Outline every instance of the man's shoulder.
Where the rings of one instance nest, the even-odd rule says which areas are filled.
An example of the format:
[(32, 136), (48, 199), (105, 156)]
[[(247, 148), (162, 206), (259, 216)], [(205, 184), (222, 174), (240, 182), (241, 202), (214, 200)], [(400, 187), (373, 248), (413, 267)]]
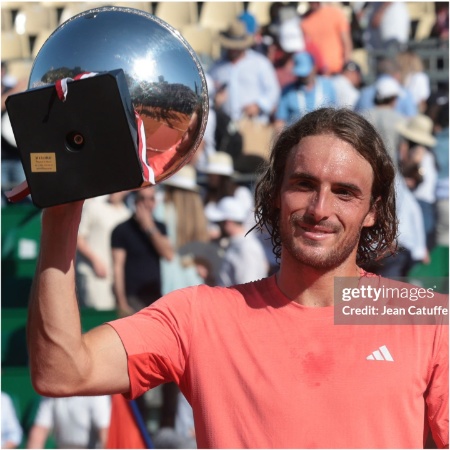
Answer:
[(200, 317), (204, 320), (210, 320), (207, 318), (222, 318), (246, 312), (249, 306), (256, 303), (260, 305), (264, 303), (261, 299), (264, 291), (264, 279), (258, 281), (225, 287), (221, 286), (209, 286), (204, 284), (177, 289), (165, 295), (145, 309), (140, 313), (145, 315), (161, 314), (166, 317), (177, 317), (181, 320), (191, 321), (192, 317)]

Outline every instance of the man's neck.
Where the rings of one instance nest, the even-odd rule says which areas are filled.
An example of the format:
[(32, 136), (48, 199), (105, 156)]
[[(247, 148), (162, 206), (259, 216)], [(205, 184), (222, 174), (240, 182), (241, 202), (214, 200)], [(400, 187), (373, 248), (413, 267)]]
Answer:
[(335, 277), (360, 277), (361, 270), (360, 270), (353, 258), (345, 262), (338, 267), (333, 269), (317, 269), (300, 263), (292, 264), (283, 264), (283, 258), (276, 278), (279, 289), (284, 293), (283, 294), (295, 302), (305, 306), (318, 307), (332, 306), (334, 303), (334, 285)]

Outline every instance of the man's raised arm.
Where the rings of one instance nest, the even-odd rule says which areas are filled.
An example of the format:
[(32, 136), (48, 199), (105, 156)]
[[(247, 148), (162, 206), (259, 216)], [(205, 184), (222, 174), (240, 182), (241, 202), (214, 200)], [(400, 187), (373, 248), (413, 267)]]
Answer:
[(63, 396), (118, 393), (128, 391), (129, 383), (126, 354), (121, 341), (113, 328), (108, 325), (102, 325), (82, 335), (81, 325), (75, 286), (75, 273), (74, 268), (78, 229), (82, 208), (82, 201), (43, 210), (40, 254), (32, 289), (29, 310), (27, 336), (32, 382), (37, 392), (46, 396)]

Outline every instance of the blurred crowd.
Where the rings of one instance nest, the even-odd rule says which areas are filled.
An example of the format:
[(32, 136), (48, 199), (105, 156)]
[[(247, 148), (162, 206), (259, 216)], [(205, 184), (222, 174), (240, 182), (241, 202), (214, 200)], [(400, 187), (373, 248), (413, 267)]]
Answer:
[[(292, 3), (274, 2), (270, 10), (270, 23), (261, 27), (247, 10), (234, 19), (220, 36), (221, 58), (204, 61), (210, 104), (209, 119), (203, 140), (192, 161), (169, 179), (157, 186), (133, 192), (121, 192), (86, 200), (78, 238), (77, 287), (81, 306), (102, 310), (115, 310), (122, 316), (133, 313), (174, 289), (202, 283), (225, 286), (252, 281), (276, 272), (278, 263), (272, 252), (272, 244), (268, 236), (254, 230), (253, 201), (252, 193), (257, 175), (267, 160), (270, 143), (279, 131), (305, 114), (322, 106), (346, 107), (361, 112), (379, 132), (397, 168), (397, 212), (399, 220), (399, 255), (389, 256), (366, 267), (370, 271), (387, 276), (405, 277), (417, 263), (428, 264), (435, 246), (448, 246), (449, 219), (448, 198), (449, 155), (448, 83), (433, 84), (419, 54), (409, 47), (412, 25), (405, 2), (354, 2), (350, 19), (336, 4), (311, 2), (301, 15)], [(136, 403), (157, 448), (196, 448), (191, 408), (175, 386), (165, 385), (145, 395)], [(2, 207), (9, 207), (3, 194), (25, 178), (5, 110), (5, 97), (25, 89), (24, 82), (9, 76), (7, 64), (2, 64)], [(75, 427), (63, 406), (46, 401), (28, 438), (28, 448), (41, 448), (50, 429)], [(430, 32), (437, 44), (448, 41), (448, 2), (436, 3), (436, 20)], [(71, 431), (56, 439), (65, 448), (83, 448), (89, 434)], [(378, 54), (373, 68), (362, 67), (352, 56), (356, 47)], [(108, 428), (108, 421), (95, 421), (97, 430)], [(102, 407), (100, 416), (109, 416), (108, 404)], [(61, 424), (55, 425), (50, 419), (59, 416)], [(108, 446), (104, 435), (98, 446)], [(82, 401), (75, 407), (90, 409)], [(80, 428), (92, 426), (88, 424), (75, 424)]]

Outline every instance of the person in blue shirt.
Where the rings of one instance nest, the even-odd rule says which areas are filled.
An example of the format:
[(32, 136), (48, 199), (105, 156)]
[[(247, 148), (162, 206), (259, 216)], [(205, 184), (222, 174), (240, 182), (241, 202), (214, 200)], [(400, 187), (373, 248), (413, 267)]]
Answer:
[(332, 82), (329, 78), (317, 75), (313, 58), (310, 53), (304, 51), (296, 53), (293, 57), (294, 63), (293, 72), (296, 76), (296, 80), (284, 88), (282, 92), (278, 108), (275, 115), (275, 127), (278, 132), (286, 125), (289, 125), (306, 114), (320, 107), (336, 105), (336, 93)]
[[(374, 107), (375, 103), (376, 85), (377, 82), (384, 77), (394, 78), (398, 83), (400, 79), (400, 68), (397, 62), (391, 58), (382, 58), (377, 65), (377, 71), (378, 75), (376, 81), (372, 84), (361, 89), (360, 95), (355, 107), (355, 111), (359, 113), (363, 113)], [(411, 93), (402, 87), (400, 94), (397, 99), (395, 110), (406, 117), (413, 117), (418, 114), (417, 106)]]

